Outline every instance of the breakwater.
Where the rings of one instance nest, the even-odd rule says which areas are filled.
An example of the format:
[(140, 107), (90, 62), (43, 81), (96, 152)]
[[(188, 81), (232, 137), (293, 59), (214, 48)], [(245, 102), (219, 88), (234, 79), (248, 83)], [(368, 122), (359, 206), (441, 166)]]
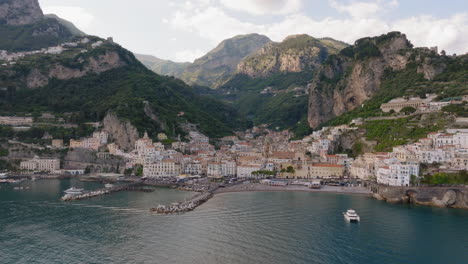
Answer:
[(373, 198), (391, 203), (409, 203), (428, 206), (447, 208), (457, 208), (468, 209), (468, 187), (461, 186), (447, 187), (432, 187), (428, 186), (414, 187), (401, 187), (391, 186), (375, 185), (371, 187)]
[(213, 197), (213, 193), (216, 189), (211, 189), (195, 196), (188, 200), (180, 203), (175, 203), (167, 205), (159, 205), (155, 208), (151, 208), (150, 211), (155, 213), (162, 214), (172, 214), (183, 213), (187, 212), (192, 211), (197, 207), (209, 200), (209, 199)]
[(155, 190), (146, 188), (143, 187), (145, 186), (140, 183), (134, 183), (130, 184), (118, 186), (117, 186), (109, 188), (105, 188), (92, 191), (84, 192), (83, 194), (75, 195), (70, 195), (68, 194), (64, 195), (61, 199), (63, 201), (73, 201), (87, 199), (95, 197), (109, 194), (122, 191), (134, 191), (151, 192)]

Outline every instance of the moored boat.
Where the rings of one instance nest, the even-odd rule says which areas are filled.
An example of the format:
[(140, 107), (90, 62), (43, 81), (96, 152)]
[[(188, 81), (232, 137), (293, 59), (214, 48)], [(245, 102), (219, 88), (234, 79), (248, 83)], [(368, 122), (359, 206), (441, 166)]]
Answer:
[(360, 218), (355, 211), (356, 210), (350, 209), (348, 210), (346, 211), (348, 212), (343, 213), (344, 216), (346, 220), (348, 220), (350, 222), (359, 222), (360, 220)]

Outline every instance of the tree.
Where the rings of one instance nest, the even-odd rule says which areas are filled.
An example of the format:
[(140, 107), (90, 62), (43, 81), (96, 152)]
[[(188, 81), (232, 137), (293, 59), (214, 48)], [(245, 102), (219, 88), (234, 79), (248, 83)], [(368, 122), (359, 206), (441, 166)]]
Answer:
[(412, 174), (410, 177), (410, 183), (412, 186), (417, 185), (418, 181), (418, 177), (417, 176)]
[(127, 176), (131, 176), (133, 171), (133, 169), (131, 168), (126, 169), (124, 171), (124, 175)]
[(141, 165), (136, 165), (134, 169), (135, 171), (135, 175), (139, 177), (142, 177), (143, 175), (143, 166)]
[(400, 113), (403, 113), (407, 115), (411, 114), (417, 111), (416, 110), (416, 109), (412, 107), (407, 106), (407, 107), (402, 108), (400, 111)]
[(287, 173), (295, 173), (295, 170), (292, 166), (288, 166), (286, 170)]

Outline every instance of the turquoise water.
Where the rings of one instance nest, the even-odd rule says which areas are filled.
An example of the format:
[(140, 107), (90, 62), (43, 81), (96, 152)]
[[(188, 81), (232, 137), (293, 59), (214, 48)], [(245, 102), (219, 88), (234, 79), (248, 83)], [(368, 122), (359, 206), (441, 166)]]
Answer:
[[(258, 193), (234, 193), (217, 195), (193, 212), (181, 215), (162, 216), (149, 213), (148, 208), (160, 203), (167, 203), (183, 199), (193, 194), (167, 189), (157, 189), (154, 193), (125, 192), (83, 201), (64, 203), (59, 201), (62, 191), (72, 185), (89, 189), (103, 187), (99, 184), (52, 180), (23, 184), (32, 188), (27, 191), (16, 191), (5, 185), (0, 188), (0, 263), (328, 263), (433, 263), (468, 264), (468, 211), (414, 206), (390, 205), (367, 197), (321, 193), (302, 193), (280, 192)], [(350, 224), (345, 222), (341, 213), (349, 208), (356, 209), (361, 217), (361, 224)]]

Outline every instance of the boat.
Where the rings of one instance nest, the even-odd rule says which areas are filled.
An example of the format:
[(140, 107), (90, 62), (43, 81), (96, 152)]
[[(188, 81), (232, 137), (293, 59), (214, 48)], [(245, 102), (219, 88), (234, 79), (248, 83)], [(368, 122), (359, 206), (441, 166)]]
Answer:
[(112, 188), (116, 185), (111, 184), (105, 184), (105, 188)]
[(77, 188), (74, 187), (70, 188), (64, 191), (64, 193), (65, 193), (69, 195), (78, 195), (83, 194), (84, 190), (85, 189), (79, 189)]
[(346, 211), (348, 212), (343, 213), (344, 216), (346, 220), (348, 220), (350, 222), (359, 222), (360, 220), (360, 218), (355, 211), (356, 210), (350, 209), (348, 210)]
[(8, 173), (0, 173), (0, 179), (6, 179), (8, 177)]

